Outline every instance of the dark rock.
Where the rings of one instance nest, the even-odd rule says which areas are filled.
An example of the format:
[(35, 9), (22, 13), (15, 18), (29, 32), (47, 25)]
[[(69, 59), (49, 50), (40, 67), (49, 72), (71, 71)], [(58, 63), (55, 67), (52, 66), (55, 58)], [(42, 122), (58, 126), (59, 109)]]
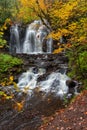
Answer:
[(72, 80), (68, 80), (67, 79), (66, 84), (69, 88), (74, 88), (77, 84), (77, 82)]
[(78, 82), (73, 80), (68, 80), (67, 79), (66, 84), (69, 88), (69, 93), (73, 94), (77, 91), (78, 93)]
[(58, 41), (62, 44), (68, 43), (67, 42), (67, 37), (63, 35), (63, 36), (60, 37), (60, 41)]
[(62, 74), (64, 74), (66, 72), (65, 68), (62, 68), (58, 71)]
[[(18, 58), (22, 58), (24, 62), (22, 66), (23, 70), (27, 71), (26, 70), (30, 67), (33, 66), (31, 67), (38, 68), (44, 68), (48, 71), (52, 71), (50, 72), (54, 71), (62, 69), (61, 70), (64, 68), (68, 68), (66, 67), (68, 62), (68, 58), (66, 57), (64, 53), (60, 53), (58, 54), (36, 54), (38, 55), (30, 54), (32, 55), (24, 54), (16, 54), (16, 55)], [(37, 71), (35, 68), (34, 71)]]
[(47, 50), (47, 46), (46, 41), (48, 40), (44, 39), (43, 42), (43, 52), (46, 52)]
[(38, 68), (34, 67), (32, 71), (33, 71), (33, 73), (37, 74), (38, 72)]

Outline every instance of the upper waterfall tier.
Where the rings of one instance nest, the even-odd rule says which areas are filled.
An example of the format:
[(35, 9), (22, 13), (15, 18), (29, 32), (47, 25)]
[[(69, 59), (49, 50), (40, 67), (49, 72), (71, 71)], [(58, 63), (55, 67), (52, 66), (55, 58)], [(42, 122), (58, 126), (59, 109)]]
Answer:
[(22, 31), (18, 25), (19, 24), (12, 25), (10, 31), (11, 35), (10, 36), (10, 53), (23, 53), (30, 54), (45, 53), (51, 53), (52, 51), (52, 45), (53, 41), (52, 38), (48, 38), (47, 40), (47, 36), (50, 32), (50, 31), (45, 25), (44, 26), (40, 20), (36, 21), (35, 21), (28, 25), (27, 29), (26, 27), (26, 31), (23, 37), (23, 33)]

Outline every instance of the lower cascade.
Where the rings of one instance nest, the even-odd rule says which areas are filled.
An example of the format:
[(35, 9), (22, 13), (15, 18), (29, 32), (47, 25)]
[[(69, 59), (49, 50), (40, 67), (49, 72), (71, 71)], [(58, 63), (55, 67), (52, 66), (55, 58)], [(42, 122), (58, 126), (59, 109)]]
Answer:
[(53, 41), (52, 38), (48, 38), (47, 40), (47, 36), (50, 32), (50, 31), (45, 25), (44, 26), (40, 20), (36, 20), (38, 21), (35, 21), (28, 25), (27, 29), (26, 27), (26, 32), (24, 33), (20, 26), (17, 24), (12, 25), (10, 31), (11, 34), (10, 39), (10, 53), (23, 53), (30, 54), (45, 53), (43, 52), (47, 53), (51, 53), (52, 51), (52, 45)]
[(37, 88), (38, 92), (44, 92), (46, 96), (49, 93), (51, 93), (61, 98), (63, 98), (64, 95), (68, 93), (68, 89), (69, 89), (67, 85), (66, 86), (66, 81), (70, 79), (66, 74), (62, 74), (58, 72), (54, 72), (50, 74), (42, 81), (38, 81), (38, 78), (43, 75), (45, 74), (45, 69), (41, 69), (43, 68), (36, 70), (34, 69), (36, 68), (31, 67), (28, 71), (24, 73), (19, 77), (18, 84), (17, 84), (19, 88), (22, 92), (28, 93), (31, 96), (32, 95), (34, 90)]

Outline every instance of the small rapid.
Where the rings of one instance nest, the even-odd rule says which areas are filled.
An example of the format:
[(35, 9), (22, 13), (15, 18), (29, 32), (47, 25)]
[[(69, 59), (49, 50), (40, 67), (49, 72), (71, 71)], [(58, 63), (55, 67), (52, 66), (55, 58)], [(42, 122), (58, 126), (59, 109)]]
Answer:
[(17, 84), (19, 88), (21, 91), (26, 93), (31, 96), (33, 93), (34, 89), (38, 88), (38, 92), (43, 92), (47, 95), (49, 93), (55, 94), (57, 96), (61, 98), (68, 93), (68, 86), (66, 85), (66, 81), (70, 79), (66, 74), (62, 74), (58, 72), (53, 72), (46, 77), (43, 81), (38, 81), (38, 78), (47, 72), (46, 71), (46, 70), (41, 68), (41, 69), (36, 70), (38, 71), (33, 70), (36, 69), (31, 67), (28, 71), (24, 73), (19, 77), (18, 84)]

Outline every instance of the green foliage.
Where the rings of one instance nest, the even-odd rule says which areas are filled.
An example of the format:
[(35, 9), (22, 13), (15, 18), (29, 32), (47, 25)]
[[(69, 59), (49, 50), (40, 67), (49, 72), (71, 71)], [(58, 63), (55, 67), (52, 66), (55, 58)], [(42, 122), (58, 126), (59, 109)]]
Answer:
[(3, 73), (8, 72), (6, 71), (10, 71), (8, 70), (13, 68), (12, 67), (19, 65), (23, 64), (22, 63), (22, 60), (15, 57), (13, 57), (7, 54), (0, 54), (0, 74)]
[(0, 0), (0, 24), (3, 24), (7, 18), (13, 18), (14, 17), (15, 19), (17, 12), (18, 14), (18, 0)]
[(84, 72), (87, 72), (87, 51), (83, 51), (85, 52), (80, 53), (78, 59), (79, 57), (79, 62), (78, 60), (80, 67), (81, 71), (84, 75)]
[(0, 91), (0, 97), (3, 97), (8, 100), (13, 98), (11, 97), (13, 96), (8, 95), (3, 91)]
[(1, 33), (0, 36), (0, 48), (4, 47), (6, 44), (7, 43), (6, 40), (3, 39), (3, 35)]
[(69, 58), (69, 67), (71, 70), (68, 74), (69, 76), (78, 80), (82, 82), (83, 82), (83, 83), (86, 88), (87, 84), (87, 44), (85, 44), (77, 46), (79, 44), (74, 44), (72, 48), (71, 49), (67, 51), (67, 54)]

